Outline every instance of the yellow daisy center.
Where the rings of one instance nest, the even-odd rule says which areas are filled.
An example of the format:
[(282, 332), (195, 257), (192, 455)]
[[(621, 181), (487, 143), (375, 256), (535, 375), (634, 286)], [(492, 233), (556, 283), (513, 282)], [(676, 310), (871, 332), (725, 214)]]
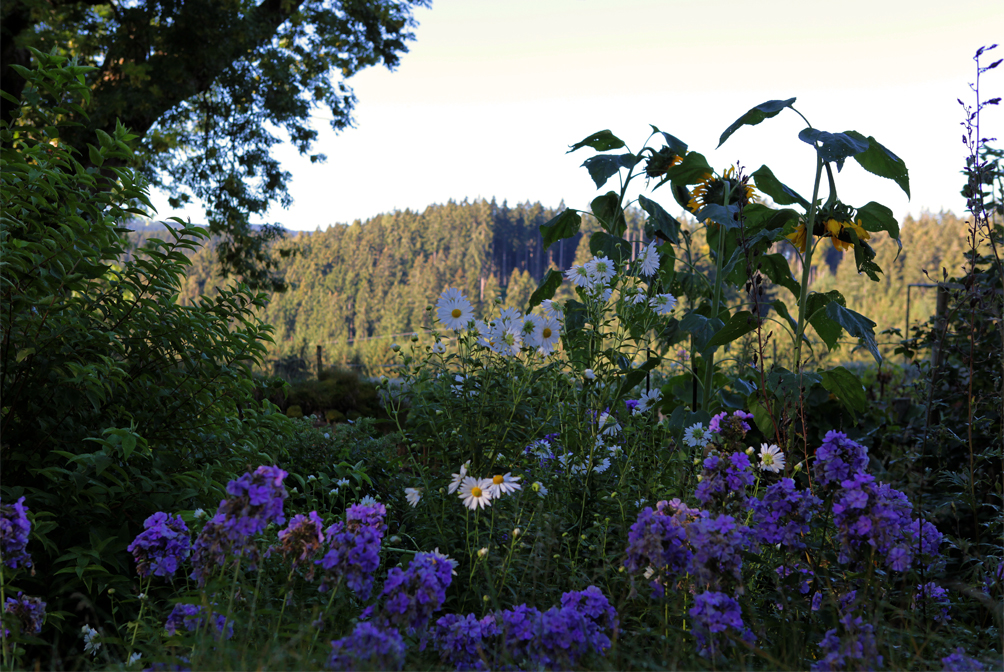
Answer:
[(545, 327), (542, 332), (542, 336), (546, 339), (551, 337), (552, 333), (551, 329)]
[(499, 485), (503, 483), (504, 479), (502, 475), (495, 475), (492, 480), (495, 485)]
[(774, 460), (773, 455), (769, 453), (765, 453), (762, 457), (762, 459), (763, 463), (768, 465), (773, 464)]
[(451, 312), (451, 316), (455, 319), (459, 319), (462, 315), (462, 311), (458, 308), (454, 308)]
[(471, 495), (476, 498), (480, 498), (482, 495), (482, 491), (479, 487), (475, 486), (471, 488)]

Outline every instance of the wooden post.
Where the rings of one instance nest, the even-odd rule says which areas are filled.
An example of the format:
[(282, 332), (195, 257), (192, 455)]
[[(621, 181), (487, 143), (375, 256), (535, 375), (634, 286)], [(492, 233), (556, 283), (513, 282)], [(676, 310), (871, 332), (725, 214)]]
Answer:
[(316, 360), (317, 376), (319, 380), (321, 378), (322, 370), (322, 345), (316, 345)]

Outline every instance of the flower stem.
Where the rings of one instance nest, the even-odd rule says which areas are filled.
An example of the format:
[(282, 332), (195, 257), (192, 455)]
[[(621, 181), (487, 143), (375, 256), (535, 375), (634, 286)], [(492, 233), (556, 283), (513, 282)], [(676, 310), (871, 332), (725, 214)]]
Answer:
[[(719, 242), (716, 263), (717, 270), (715, 280), (711, 319), (717, 319), (719, 313), (724, 273), (725, 260), (723, 259), (726, 233), (723, 226), (719, 223)], [(702, 410), (707, 411), (709, 406), (712, 395), (715, 349), (711, 349), (705, 358), (705, 368), (703, 385)], [(725, 200), (727, 206), (730, 193), (726, 193)]]
[[(318, 618), (321, 627), (323, 626), (323, 619), (326, 613), (330, 610), (343, 578), (340, 576), (333, 589), (327, 605)], [(322, 628), (317, 626), (308, 652), (308, 656), (312, 654)]]
[(806, 238), (805, 249), (802, 259), (803, 267), (802, 272), (801, 293), (799, 299), (799, 312), (796, 330), (795, 359), (795, 365), (801, 373), (801, 361), (800, 357), (804, 331), (807, 323), (807, 301), (809, 293), (808, 286), (810, 281), (811, 263), (813, 248), (814, 229), (820, 183), (824, 163), (817, 153), (817, 162), (812, 199), (806, 224)]

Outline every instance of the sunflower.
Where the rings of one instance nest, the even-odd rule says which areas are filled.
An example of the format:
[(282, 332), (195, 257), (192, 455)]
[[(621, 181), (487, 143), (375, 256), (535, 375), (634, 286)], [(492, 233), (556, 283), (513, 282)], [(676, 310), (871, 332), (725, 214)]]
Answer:
[(687, 207), (691, 212), (696, 213), (706, 206), (712, 204), (723, 204), (726, 191), (730, 191), (729, 204), (746, 206), (754, 201), (754, 188), (748, 184), (747, 178), (738, 181), (734, 167), (729, 167), (723, 176), (719, 178), (710, 173), (705, 175), (693, 190)]
[(832, 240), (834, 247), (841, 251), (847, 251), (854, 247), (849, 235), (843, 233), (846, 231), (853, 230), (859, 241), (866, 241), (870, 239), (870, 234), (861, 227), (860, 220), (856, 222), (846, 221), (839, 221), (831, 219), (826, 222), (826, 233)]
[(804, 222), (800, 222), (793, 233), (787, 235), (786, 238), (799, 250), (803, 253), (806, 251), (807, 238), (806, 231), (806, 227)]
[(645, 171), (647, 176), (651, 178), (662, 176), (672, 167), (678, 164), (682, 161), (683, 157), (675, 153), (668, 147), (664, 147), (650, 157), (646, 165)]

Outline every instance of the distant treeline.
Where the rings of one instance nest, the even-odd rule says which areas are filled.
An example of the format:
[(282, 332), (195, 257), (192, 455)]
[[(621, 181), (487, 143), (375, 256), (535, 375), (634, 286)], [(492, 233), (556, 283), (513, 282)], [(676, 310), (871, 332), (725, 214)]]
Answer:
[[(427, 308), (445, 287), (458, 287), (471, 299), (480, 317), (497, 297), (507, 305), (523, 308), (548, 268), (564, 269), (589, 257), (587, 238), (596, 226), (586, 219), (582, 233), (542, 250), (539, 227), (561, 211), (537, 203), (512, 206), (481, 200), (430, 206), (421, 212), (407, 210), (377, 216), (363, 222), (330, 226), (326, 230), (292, 235), (278, 245), (291, 252), (281, 262), (290, 291), (273, 295), (263, 317), (275, 327), (274, 357), (286, 368), (313, 364), (316, 345), (323, 345), (325, 365), (353, 366), (375, 372), (395, 362), (391, 344), (434, 326)], [(903, 249), (882, 233), (871, 241), (884, 274), (878, 283), (856, 273), (853, 254), (836, 251), (828, 241), (822, 243), (812, 287), (816, 291), (840, 290), (850, 307), (878, 322), (876, 331), (905, 325), (907, 284), (937, 282), (945, 267), (950, 275), (960, 274), (967, 243), (965, 222), (950, 214), (925, 214), (916, 220), (908, 216), (901, 224)], [(197, 253), (178, 301), (188, 303), (205, 294), (212, 295), (221, 282), (215, 275), (215, 256), (205, 247)], [(910, 323), (924, 320), (934, 312), (934, 290), (913, 290)], [(643, 212), (629, 211), (627, 238), (641, 242), (644, 223)], [(164, 235), (156, 225), (137, 229), (132, 235), (136, 241)], [(828, 357), (844, 361), (861, 357), (844, 348)], [(706, 249), (700, 229), (693, 221), (695, 247)], [(886, 335), (887, 351), (891, 352), (895, 338)], [(562, 295), (571, 297), (571, 290), (562, 286)], [(790, 308), (794, 302), (780, 290)]]

